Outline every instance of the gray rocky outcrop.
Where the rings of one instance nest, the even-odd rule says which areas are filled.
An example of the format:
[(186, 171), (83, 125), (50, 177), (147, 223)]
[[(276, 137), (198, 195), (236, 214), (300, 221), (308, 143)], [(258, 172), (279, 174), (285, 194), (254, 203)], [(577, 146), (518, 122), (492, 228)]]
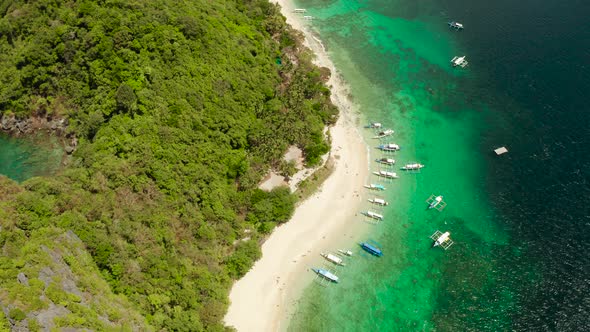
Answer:
[(28, 279), (26, 275), (22, 272), (19, 272), (17, 276), (17, 280), (22, 284), (28, 286)]
[(64, 149), (66, 153), (70, 154), (74, 152), (77, 146), (77, 137), (67, 133), (68, 120), (64, 118), (56, 118), (49, 116), (34, 116), (26, 118), (21, 118), (17, 117), (13, 114), (0, 114), (0, 129), (9, 135), (18, 137), (32, 134), (39, 131), (46, 131), (53, 135), (64, 138)]

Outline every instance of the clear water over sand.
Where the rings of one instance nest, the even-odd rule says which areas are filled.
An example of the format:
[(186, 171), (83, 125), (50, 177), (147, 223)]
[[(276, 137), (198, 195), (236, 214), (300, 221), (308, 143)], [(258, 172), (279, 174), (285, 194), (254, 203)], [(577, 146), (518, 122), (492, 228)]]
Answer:
[(24, 138), (16, 138), (8, 136), (5, 134), (0, 134), (0, 174), (19, 182), (35, 176), (45, 176), (50, 175), (57, 171), (61, 164), (64, 152), (57, 139), (53, 137), (49, 137), (45, 134), (40, 133)]

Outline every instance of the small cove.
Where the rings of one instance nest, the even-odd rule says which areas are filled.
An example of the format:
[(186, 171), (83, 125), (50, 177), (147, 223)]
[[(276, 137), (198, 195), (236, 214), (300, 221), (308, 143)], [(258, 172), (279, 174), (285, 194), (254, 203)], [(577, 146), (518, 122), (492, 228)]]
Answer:
[(46, 133), (39, 132), (26, 137), (13, 137), (4, 133), (0, 133), (0, 174), (12, 179), (13, 181), (21, 182), (36, 176), (46, 176), (51, 175), (59, 170), (64, 160), (64, 151), (57, 137), (50, 136)]

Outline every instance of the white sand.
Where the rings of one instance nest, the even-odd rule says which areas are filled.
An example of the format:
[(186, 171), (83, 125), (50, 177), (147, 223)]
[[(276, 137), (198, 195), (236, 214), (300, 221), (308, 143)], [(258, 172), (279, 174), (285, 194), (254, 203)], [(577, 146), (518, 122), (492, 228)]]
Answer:
[(262, 182), (259, 186), (260, 189), (269, 191), (276, 187), (281, 186), (288, 186), (288, 183), (286, 182), (284, 177), (272, 171), (271, 171), (266, 180)]
[(335, 161), (333, 174), (328, 178), (317, 193), (299, 205), (290, 221), (276, 229), (262, 247), (263, 256), (245, 276), (234, 284), (230, 294), (231, 303), (224, 322), (240, 331), (276, 331), (285, 329), (288, 321), (288, 316), (303, 288), (313, 280), (314, 275), (308, 268), (323, 263), (320, 252), (337, 250), (336, 243), (345, 244), (352, 249), (357, 235), (353, 235), (354, 231), (365, 226), (353, 217), (358, 211), (363, 198), (362, 189), (368, 177), (367, 148), (356, 126), (346, 86), (338, 80), (336, 71), (320, 43), (304, 27), (302, 17), (292, 13), (293, 5), (287, 0), (277, 0), (290, 25), (305, 32), (307, 45), (317, 54), (316, 65), (330, 68), (333, 76), (328, 83), (332, 91), (332, 100), (340, 110), (340, 118), (330, 132), (332, 139), (332, 149), (331, 156)]

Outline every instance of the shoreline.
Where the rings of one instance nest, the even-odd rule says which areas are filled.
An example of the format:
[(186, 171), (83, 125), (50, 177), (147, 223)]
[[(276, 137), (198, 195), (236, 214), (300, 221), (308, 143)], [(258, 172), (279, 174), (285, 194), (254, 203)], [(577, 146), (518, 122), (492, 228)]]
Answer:
[(224, 319), (225, 324), (233, 327), (240, 331), (274, 331), (285, 330), (288, 326), (289, 319), (302, 292), (312, 281), (315, 276), (309, 269), (316, 263), (324, 263), (320, 253), (324, 251), (336, 251), (341, 244), (346, 248), (354, 245), (356, 239), (369, 226), (354, 219), (365, 198), (363, 187), (369, 177), (368, 148), (358, 127), (353, 102), (349, 100), (349, 91), (330, 59), (323, 45), (304, 24), (302, 16), (293, 12), (294, 6), (290, 0), (268, 0), (280, 5), (282, 13), (293, 28), (302, 32), (305, 37), (304, 45), (312, 50), (315, 56), (314, 65), (330, 68), (331, 75), (327, 85), (332, 93), (332, 102), (339, 108), (339, 118), (336, 124), (328, 130), (333, 141), (329, 156), (334, 163), (334, 169), (332, 173), (312, 196), (299, 203), (290, 221), (276, 228), (262, 246), (262, 258), (256, 262), (250, 271), (233, 285), (229, 297), (231, 303)]

